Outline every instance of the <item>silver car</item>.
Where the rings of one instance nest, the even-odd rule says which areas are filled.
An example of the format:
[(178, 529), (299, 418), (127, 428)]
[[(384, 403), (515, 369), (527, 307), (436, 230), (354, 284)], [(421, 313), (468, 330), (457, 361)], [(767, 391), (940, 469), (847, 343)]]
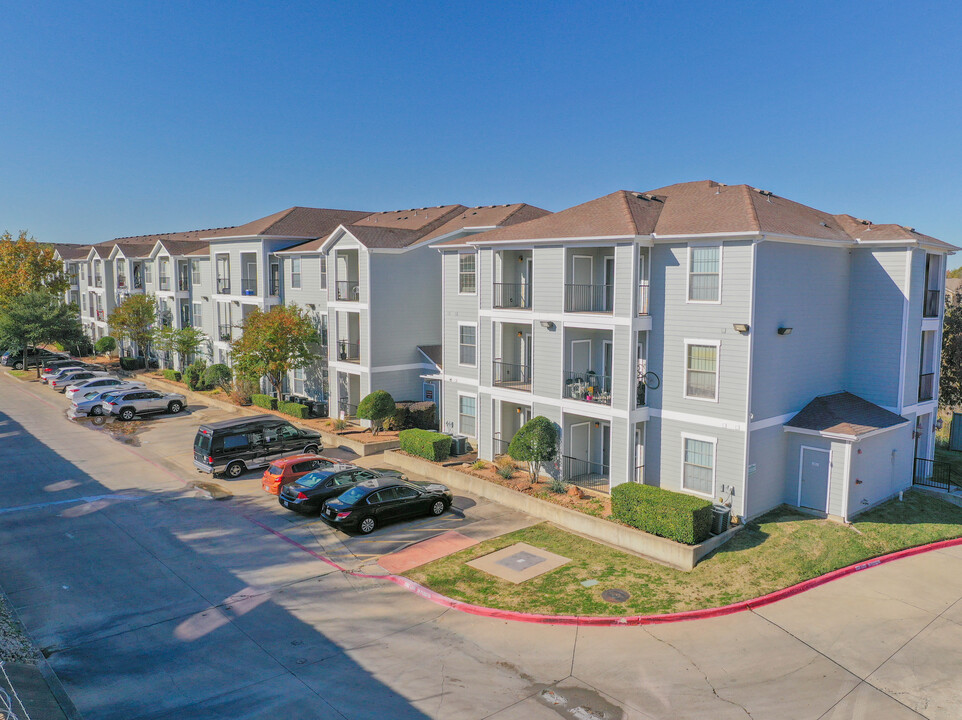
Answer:
[(166, 413), (178, 414), (186, 405), (186, 399), (184, 395), (173, 393), (163, 393), (149, 389), (137, 388), (110, 395), (110, 399), (101, 403), (105, 415), (117, 415), (123, 420), (132, 420), (136, 415)]
[(65, 392), (67, 399), (73, 400), (78, 394), (81, 396), (87, 391), (96, 389), (102, 391), (112, 387), (119, 387), (125, 385), (129, 387), (144, 387), (144, 383), (140, 382), (129, 382), (121, 379), (115, 376), (109, 376), (105, 377), (96, 377), (81, 381), (68, 387)]
[(47, 384), (52, 380), (65, 373), (76, 372), (87, 369), (87, 366), (78, 361), (65, 366), (54, 367), (51, 371), (42, 373), (41, 377), (41, 381), (43, 384)]
[(100, 416), (104, 414), (103, 403), (110, 400), (115, 395), (120, 394), (124, 391), (143, 387), (143, 383), (131, 384), (128, 387), (126, 383), (122, 385), (103, 388), (96, 388), (77, 393), (73, 398), (70, 412), (72, 416)]
[(84, 369), (79, 371), (62, 374), (56, 378), (50, 380), (49, 385), (58, 392), (63, 393), (69, 386), (91, 378), (99, 378), (110, 377), (110, 374), (104, 371), (100, 371)]

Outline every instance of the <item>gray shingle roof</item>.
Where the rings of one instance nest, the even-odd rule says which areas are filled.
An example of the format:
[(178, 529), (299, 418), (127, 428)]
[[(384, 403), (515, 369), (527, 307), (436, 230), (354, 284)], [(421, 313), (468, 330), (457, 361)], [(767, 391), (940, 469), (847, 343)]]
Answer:
[(909, 420), (849, 392), (840, 392), (815, 398), (790, 420), (785, 423), (785, 427), (856, 438), (875, 431), (893, 428), (909, 422)]

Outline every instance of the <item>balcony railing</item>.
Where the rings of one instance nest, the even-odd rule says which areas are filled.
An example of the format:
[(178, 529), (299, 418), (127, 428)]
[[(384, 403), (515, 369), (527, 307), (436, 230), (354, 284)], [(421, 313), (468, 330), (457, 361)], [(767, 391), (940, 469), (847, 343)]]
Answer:
[(228, 342), (232, 340), (232, 329), (230, 324), (218, 324), (218, 336), (220, 341)]
[(271, 279), (270, 283), (269, 292), (270, 296), (275, 297), (279, 297), (279, 281), (276, 279)]
[(601, 284), (565, 284), (565, 312), (582, 312), (611, 313), (613, 309), (613, 285)]
[(644, 484), (644, 465), (635, 465), (634, 472), (632, 480), (637, 483)]
[(649, 281), (641, 281), (639, 284), (637, 302), (638, 307), (637, 314), (640, 316), (647, 316), (649, 313)]
[(531, 366), (523, 365), (502, 362), (496, 359), (493, 363), (493, 383), (495, 386), (522, 391), (531, 392)]
[(337, 281), (335, 284), (336, 300), (341, 301), (359, 301), (359, 281)]
[(143, 280), (139, 275), (134, 275), (133, 282), (133, 286), (135, 289), (139, 289), (143, 287)]
[(164, 291), (168, 291), (170, 288), (170, 278), (167, 276), (160, 276), (158, 282), (158, 286), (160, 290)]
[(935, 373), (925, 373), (919, 375), (919, 387), (918, 398), (919, 402), (931, 400), (934, 398)]
[(493, 290), (494, 290), (493, 303), (493, 308), (516, 309), (531, 309), (531, 302), (532, 288), (530, 283), (494, 283)]
[(216, 285), (217, 283), (217, 294), (230, 294), (230, 283), (229, 279), (225, 278), (217, 278)]
[(565, 398), (606, 405), (611, 405), (611, 377), (590, 373), (565, 371), (564, 376), (564, 385), (563, 394)]
[(95, 311), (97, 320), (102, 321), (105, 319), (104, 311), (101, 309)]
[(103, 287), (103, 280), (102, 276), (95, 276), (94, 281), (95, 288), (96, 287)]
[(178, 285), (177, 290), (181, 292), (186, 292), (190, 290), (191, 285), (189, 276), (180, 276), (178, 279)]
[(360, 362), (360, 344), (351, 342), (344, 340), (338, 340), (337, 356), (340, 361), (358, 363)]
[(567, 456), (562, 456), (562, 481), (581, 487), (605, 492), (609, 491), (609, 466)]
[(120, 288), (125, 288), (126, 286), (126, 278), (123, 276), (118, 276), (117, 283), (117, 287)]
[(241, 278), (241, 294), (245, 296), (253, 296), (257, 294), (257, 278)]
[(492, 456), (496, 457), (507, 454), (510, 445), (510, 441), (502, 439), (498, 433), (492, 439)]
[(940, 290), (925, 290), (924, 297), (923, 317), (931, 318), (939, 316), (939, 300)]
[(348, 400), (344, 399), (338, 400), (338, 415), (347, 418), (355, 418), (357, 413), (357, 405), (350, 404)]
[(74, 286), (78, 285), (79, 281), (78, 275), (74, 274), (68, 276), (70, 286)]

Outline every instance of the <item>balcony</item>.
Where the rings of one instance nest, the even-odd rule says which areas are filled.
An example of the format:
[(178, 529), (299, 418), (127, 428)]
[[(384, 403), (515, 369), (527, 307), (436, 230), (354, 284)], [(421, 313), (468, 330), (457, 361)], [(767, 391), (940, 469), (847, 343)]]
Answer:
[(924, 296), (923, 317), (928, 318), (937, 318), (939, 315), (939, 302), (940, 290), (924, 290)]
[(94, 277), (94, 286), (100, 288), (104, 287), (103, 286), (103, 277), (98, 275)]
[(531, 367), (528, 365), (523, 365), (503, 362), (500, 360), (494, 360), (492, 364), (493, 376), (493, 385), (499, 387), (527, 392), (531, 392)]
[(216, 282), (217, 288), (217, 293), (225, 295), (230, 293), (230, 282), (228, 278), (219, 277)]
[(269, 288), (269, 295), (272, 297), (279, 297), (280, 294), (279, 289), (279, 279), (273, 276), (270, 281)]
[(230, 342), (232, 339), (232, 327), (229, 323), (224, 325), (223, 323), (218, 325), (218, 337), (220, 341), (225, 342)]
[(104, 321), (105, 317), (104, 311), (101, 309), (99, 309), (95, 311), (96, 315), (95, 314), (96, 319), (100, 321)]
[(611, 406), (611, 376), (600, 376), (593, 373), (568, 372), (564, 373), (564, 381), (563, 396), (568, 399)]
[(253, 296), (257, 294), (257, 278), (241, 278), (241, 294), (245, 296)]
[(931, 401), (934, 397), (935, 383), (935, 373), (925, 373), (919, 375), (919, 381), (918, 402)]
[(117, 288), (121, 289), (126, 288), (127, 285), (125, 276), (119, 275), (117, 279)]
[(72, 288), (78, 286), (79, 282), (79, 278), (77, 274), (69, 274), (68, 277), (69, 284)]
[(586, 312), (611, 314), (613, 310), (613, 284), (572, 284), (565, 284), (565, 312)]
[(337, 357), (340, 361), (356, 363), (360, 363), (360, 343), (352, 342), (345, 340), (338, 340)]
[(178, 277), (177, 290), (180, 292), (189, 292), (191, 284), (189, 276), (182, 276), (184, 275)]
[(359, 282), (355, 280), (349, 280), (347, 281), (337, 281), (335, 284), (335, 296), (338, 301), (359, 301)]
[(643, 281), (639, 283), (637, 301), (637, 312), (638, 316), (645, 316), (649, 315), (649, 281)]
[(562, 480), (567, 483), (588, 489), (604, 492), (608, 492), (610, 469), (608, 465), (589, 461), (568, 456), (562, 456)]
[(531, 304), (532, 289), (530, 283), (494, 283), (493, 290), (493, 307), (501, 309), (531, 309)]
[(158, 286), (159, 290), (164, 291), (170, 291), (170, 279), (168, 276), (160, 275), (158, 281)]
[(347, 419), (352, 419), (356, 418), (357, 410), (357, 405), (351, 404), (347, 399), (342, 399), (338, 401), (338, 416)]

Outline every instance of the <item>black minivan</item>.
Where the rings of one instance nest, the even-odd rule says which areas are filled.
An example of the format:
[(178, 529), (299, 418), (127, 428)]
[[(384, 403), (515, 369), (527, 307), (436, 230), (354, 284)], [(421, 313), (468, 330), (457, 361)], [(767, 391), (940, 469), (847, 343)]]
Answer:
[(209, 473), (224, 473), (231, 478), (239, 477), (246, 469), (265, 467), (278, 458), (297, 453), (317, 453), (323, 449), (320, 434), (316, 431), (300, 429), (283, 419), (272, 415), (260, 415), (250, 417), (202, 425), (198, 429), (194, 442), (194, 465), (198, 470)]

